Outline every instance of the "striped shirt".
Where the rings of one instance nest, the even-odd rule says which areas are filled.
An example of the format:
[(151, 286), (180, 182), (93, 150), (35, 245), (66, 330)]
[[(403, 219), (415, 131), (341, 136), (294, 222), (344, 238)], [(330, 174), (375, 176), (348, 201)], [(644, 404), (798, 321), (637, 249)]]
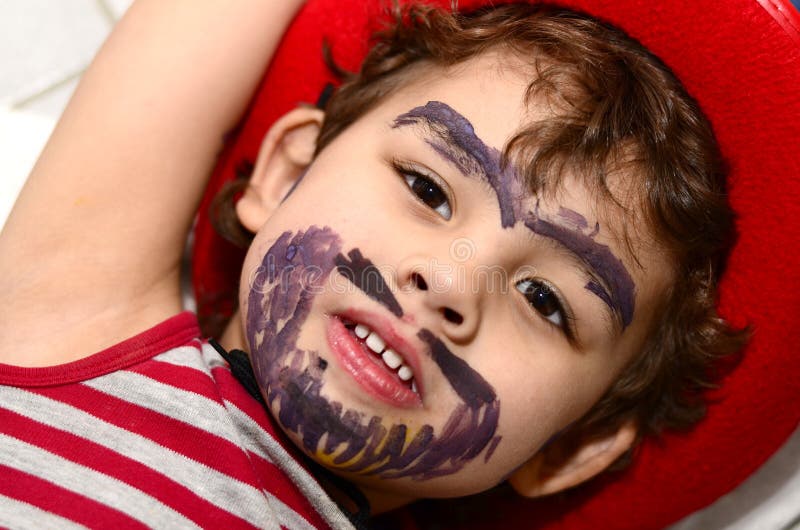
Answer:
[(267, 411), (241, 387), (215, 349), (200, 339), (195, 316), (184, 312), (139, 335), (85, 359), (55, 367), (25, 368), (0, 364), (0, 528), (267, 528), (272, 529), (351, 528), (350, 522), (292, 454), (295, 449), (279, 435)]

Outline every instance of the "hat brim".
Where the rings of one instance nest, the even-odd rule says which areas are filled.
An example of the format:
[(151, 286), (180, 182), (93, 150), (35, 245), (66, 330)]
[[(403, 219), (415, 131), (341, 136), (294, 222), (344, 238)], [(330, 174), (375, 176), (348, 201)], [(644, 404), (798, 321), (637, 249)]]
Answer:
[[(497, 508), (482, 517), (473, 509), (463, 528), (587, 528), (626, 529), (661, 528), (708, 504), (736, 486), (764, 462), (798, 426), (800, 412), (800, 294), (800, 251), (800, 159), (797, 154), (800, 132), (800, 18), (788, 1), (726, 0), (722, 1), (572, 0), (560, 2), (618, 25), (658, 55), (678, 76), (709, 117), (730, 168), (730, 198), (738, 215), (740, 235), (721, 285), (720, 312), (736, 324), (750, 323), (756, 330), (741, 364), (714, 393), (707, 417), (690, 434), (667, 433), (660, 442), (646, 440), (629, 470), (600, 479), (554, 502), (526, 501), (503, 497), (490, 500)], [(201, 322), (215, 326), (215, 316), (232, 312), (243, 254), (217, 236), (208, 222), (210, 200), (223, 183), (233, 178), (241, 161), (254, 161), (262, 138), (269, 125), (299, 102), (314, 102), (326, 83), (334, 80), (321, 58), (323, 38), (332, 46), (338, 63), (355, 70), (367, 49), (368, 35), (381, 11), (378, 1), (346, 0), (311, 0), (290, 27), (238, 131), (233, 135), (218, 164), (201, 205), (195, 234), (193, 281)], [(461, 2), (466, 8), (481, 2)]]

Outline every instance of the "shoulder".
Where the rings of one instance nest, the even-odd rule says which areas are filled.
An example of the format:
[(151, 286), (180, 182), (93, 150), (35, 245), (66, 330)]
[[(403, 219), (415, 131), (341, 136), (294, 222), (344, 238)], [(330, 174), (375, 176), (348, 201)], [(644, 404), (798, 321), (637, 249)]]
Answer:
[[(36, 520), (58, 526), (67, 521), (98, 527), (113, 521), (124, 527), (137, 523), (148, 526), (209, 527), (274, 526), (275, 522), (287, 527), (309, 528), (326, 526), (303, 491), (325, 498), (321, 489), (298, 488), (291, 473), (303, 471), (278, 439), (268, 413), (235, 382), (223, 358), (206, 342), (198, 338), (195, 316), (184, 312), (113, 347), (80, 360), (56, 367), (30, 368), (0, 366), (0, 452), (14, 456), (2, 463), (4, 475), (20, 480), (0, 497), (0, 512), (25, 516), (24, 506), (37, 506)], [(0, 524), (15, 522), (0, 517)]]
[[(198, 343), (200, 332), (196, 318), (192, 313), (182, 312), (111, 346), (89, 355), (81, 355), (77, 360), (45, 366), (27, 366), (23, 364), (0, 364), (0, 385), (30, 388), (60, 386), (79, 383), (107, 376), (116, 372), (137, 367), (165, 352)], [(4, 358), (14, 358), (15, 351), (4, 353)]]

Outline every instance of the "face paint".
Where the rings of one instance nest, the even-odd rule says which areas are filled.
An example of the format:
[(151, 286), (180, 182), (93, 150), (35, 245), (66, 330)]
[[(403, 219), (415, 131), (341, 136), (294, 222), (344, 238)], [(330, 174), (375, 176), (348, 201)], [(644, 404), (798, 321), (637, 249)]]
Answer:
[[(301, 438), (303, 447), (319, 461), (340, 470), (385, 478), (409, 477), (419, 480), (455, 473), (490, 445), (492, 452), (501, 439), (495, 435), (499, 418), (499, 402), (492, 387), (476, 372), (456, 356), (428, 330), (420, 330), (420, 337), (428, 346), (432, 358), (463, 403), (455, 407), (438, 434), (430, 424), (412, 430), (405, 424), (384, 425), (382, 417), (344, 408), (341, 403), (329, 400), (322, 393), (327, 362), (315, 352), (302, 350), (296, 344), (301, 328), (309, 315), (314, 296), (334, 269), (347, 277), (357, 278), (375, 266), (356, 249), (348, 251), (349, 261), (342, 255), (340, 237), (329, 228), (310, 227), (306, 232), (284, 232), (264, 255), (262, 266), (248, 296), (247, 337), (251, 347), (254, 371), (266, 400), (284, 428)], [(385, 296), (373, 298), (378, 285), (357, 281), (353, 283), (372, 298), (403, 314), (397, 301), (391, 302)], [(344, 269), (352, 265), (351, 274)]]
[(435, 139), (428, 139), (427, 143), (441, 156), (453, 165), (465, 176), (479, 175), (488, 182), (496, 194), (501, 214), (501, 227), (506, 228), (513, 227), (520, 219), (532, 231), (555, 240), (574, 253), (589, 266), (593, 268), (602, 281), (609, 286), (608, 290), (599, 282), (591, 280), (584, 287), (597, 296), (613, 311), (619, 316), (624, 328), (631, 323), (634, 307), (634, 284), (629, 274), (620, 260), (613, 255), (607, 246), (596, 243), (593, 239), (599, 232), (599, 223), (595, 224), (593, 231), (587, 235), (588, 223), (584, 216), (568, 208), (560, 207), (557, 216), (565, 226), (548, 222), (531, 213), (524, 214), (522, 205), (525, 196), (520, 179), (511, 163), (503, 169), (500, 151), (486, 145), (476, 134), (472, 125), (466, 118), (446, 104), (438, 101), (432, 101), (399, 116), (394, 120), (393, 127), (424, 125), (437, 135)]
[(421, 124), (428, 127), (436, 134), (437, 138), (428, 142), (440, 156), (444, 157), (466, 176), (478, 176), (486, 180), (496, 194), (501, 214), (501, 226), (505, 228), (512, 227), (520, 217), (522, 210), (522, 200), (525, 195), (512, 165), (503, 168), (501, 163), (502, 157), (498, 150), (488, 146), (477, 136), (471, 123), (463, 116), (446, 104), (438, 101), (430, 101), (425, 106), (417, 107), (397, 117), (394, 121), (393, 128), (399, 128), (404, 126)]
[(576, 212), (564, 208), (560, 209), (559, 217), (571, 221), (566, 225), (546, 220), (538, 215), (538, 204), (535, 212), (530, 212), (524, 222), (527, 227), (535, 233), (553, 240), (575, 255), (592, 270), (603, 283), (608, 286), (608, 290), (599, 282), (592, 280), (588, 282), (585, 288), (599, 297), (620, 317), (623, 329), (629, 325), (633, 317), (635, 285), (623, 263), (611, 251), (608, 246), (599, 243), (594, 240), (597, 229), (588, 235), (584, 233), (589, 224)]
[(571, 226), (576, 230), (584, 230), (588, 228), (588, 222), (584, 216), (579, 213), (567, 208), (561, 207), (560, 206), (557, 215), (562, 221)]
[(349, 260), (341, 254), (336, 256), (335, 261), (337, 271), (344, 276), (368, 296), (385, 306), (391, 313), (398, 317), (403, 317), (403, 312), (399, 304), (377, 268), (371, 261), (363, 257), (359, 249), (353, 249), (348, 254)]
[(462, 359), (451, 353), (444, 343), (434, 337), (430, 331), (423, 329), (418, 333), (418, 337), (429, 346), (431, 357), (460, 398), (472, 408), (478, 408), (495, 400), (496, 396), (491, 386)]

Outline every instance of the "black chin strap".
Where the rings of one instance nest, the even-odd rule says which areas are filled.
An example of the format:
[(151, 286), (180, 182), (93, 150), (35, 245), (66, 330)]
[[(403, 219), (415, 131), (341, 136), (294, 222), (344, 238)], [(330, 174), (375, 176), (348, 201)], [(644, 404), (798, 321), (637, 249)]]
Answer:
[(238, 380), (249, 394), (261, 403), (262, 406), (267, 407), (266, 402), (260, 392), (259, 387), (250, 362), (247, 353), (241, 350), (235, 349), (228, 352), (218, 343), (214, 339), (209, 339), (209, 342), (215, 349), (228, 363), (233, 376)]
[[(357, 511), (353, 513), (336, 500), (335, 502), (357, 530), (369, 530), (368, 521), (371, 509), (369, 502), (361, 491), (351, 483), (331, 472), (313, 460), (306, 458), (306, 462), (318, 477), (322, 477), (328, 482), (352, 500)], [(213, 339), (208, 341), (223, 358), (228, 362), (232, 375), (240, 382), (247, 392), (269, 411), (265, 400), (262, 396), (247, 353), (241, 350), (234, 349), (229, 352)]]

